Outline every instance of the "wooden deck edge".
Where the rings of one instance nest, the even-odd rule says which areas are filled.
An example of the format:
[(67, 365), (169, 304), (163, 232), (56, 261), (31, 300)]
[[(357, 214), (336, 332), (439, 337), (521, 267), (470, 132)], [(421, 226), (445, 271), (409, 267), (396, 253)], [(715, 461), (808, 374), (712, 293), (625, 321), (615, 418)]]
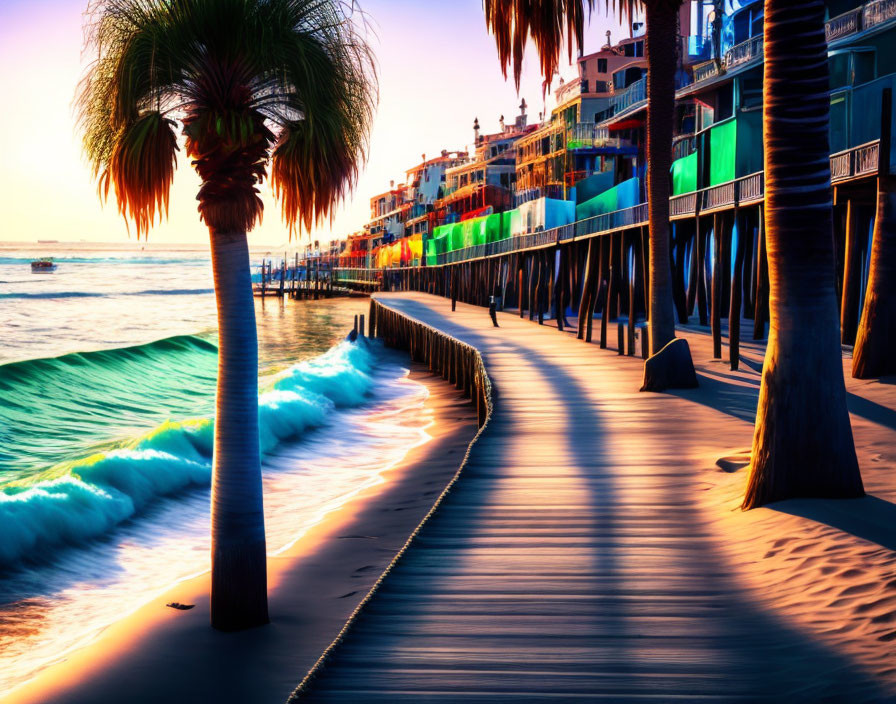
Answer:
[(409, 316), (392, 309), (376, 299), (372, 299), (370, 309), (370, 336), (382, 338), (386, 345), (408, 351), (413, 360), (428, 364), (432, 372), (441, 373), (444, 379), (452, 382), (470, 396), (476, 405), (480, 429), (471, 441), (457, 470), (437, 499), (348, 619), (333, 641), (324, 651), (287, 700), (287, 704), (298, 702), (318, 674), (322, 671), (330, 657), (349, 632), (364, 608), (372, 600), (379, 588), (410, 547), (417, 535), (439, 508), (466, 468), (472, 448), (487, 427), (493, 412), (492, 386), (479, 350)]

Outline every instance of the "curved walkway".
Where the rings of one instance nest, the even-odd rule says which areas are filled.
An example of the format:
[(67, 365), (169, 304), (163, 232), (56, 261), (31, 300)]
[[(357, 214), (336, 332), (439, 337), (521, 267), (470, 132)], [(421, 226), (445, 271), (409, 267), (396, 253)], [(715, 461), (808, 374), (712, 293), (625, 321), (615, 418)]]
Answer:
[(499, 315), (500, 328), (493, 328), (485, 309), (459, 304), (453, 314), (446, 299), (415, 293), (377, 295), (381, 302), (478, 348), (494, 385), (495, 410), (491, 421), (472, 450), (460, 480), (361, 613), (340, 644), (297, 699), (312, 702), (791, 701), (881, 701), (887, 699), (855, 666), (756, 606), (728, 575), (722, 545), (699, 515), (694, 498), (706, 454), (713, 451), (713, 425), (744, 422), (688, 400), (688, 395), (639, 394), (641, 360), (626, 358), (508, 314)]

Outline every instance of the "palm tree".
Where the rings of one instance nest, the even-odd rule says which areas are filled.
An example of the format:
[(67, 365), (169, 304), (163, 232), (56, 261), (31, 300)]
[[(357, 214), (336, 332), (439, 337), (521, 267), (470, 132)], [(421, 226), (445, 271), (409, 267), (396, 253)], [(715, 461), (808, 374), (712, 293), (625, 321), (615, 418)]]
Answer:
[(890, 173), (890, 157), (892, 118), (892, 91), (888, 88), (882, 91), (882, 130), (879, 151), (879, 169), (877, 193), (877, 210), (873, 235), (870, 268), (861, 320), (854, 348), (852, 374), (856, 378), (868, 378), (896, 373), (896, 358), (890, 346), (890, 340), (896, 339), (896, 179)]
[[(656, 355), (675, 338), (669, 238), (669, 200), (671, 193), (670, 175), (673, 133), (678, 32), (677, 22), (682, 0), (612, 0), (622, 17), (631, 17), (636, 8), (643, 6), (646, 10), (645, 54), (648, 63), (647, 84), (647, 142), (646, 149), (649, 226), (649, 277), (648, 332), (651, 355)], [(487, 27), (494, 34), (505, 78), (511, 63), (518, 89), (525, 45), (531, 38), (539, 54), (542, 74), (548, 82), (557, 70), (565, 36), (570, 61), (575, 45), (582, 46), (585, 16), (593, 9), (596, 0), (558, 0), (529, 3), (518, 0), (484, 0)], [(662, 362), (666, 367), (663, 378), (671, 383), (659, 383), (659, 376), (645, 374), (643, 390), (662, 390), (670, 386), (693, 385), (687, 380), (695, 378), (691, 358), (688, 352), (663, 358)]]
[(770, 286), (770, 330), (762, 377), (748, 486), (743, 505), (745, 509), (792, 497), (855, 497), (864, 495), (846, 403), (835, 289), (829, 135), (828, 63), (825, 30), (825, 4), (823, 0), (765, 0), (764, 55), (765, 226)]
[(369, 126), (375, 101), (375, 77), (368, 47), (359, 35), (348, 6), (336, 0), (97, 0), (89, 7), (88, 41), (97, 55), (78, 88), (77, 106), (85, 151), (104, 198), (112, 185), (121, 214), (134, 221), (139, 238), (166, 212), (176, 161), (178, 123), (183, 127), (186, 151), (201, 178), (198, 211), (209, 232), (219, 323), (219, 359), (212, 488), (212, 553), (211, 624), (218, 629), (233, 630), (267, 623), (266, 562), (258, 431), (257, 344), (247, 234), (261, 218), (263, 206), (256, 187), (265, 177), (270, 162), (272, 185), (291, 233), (328, 215), (353, 186), (366, 153)]

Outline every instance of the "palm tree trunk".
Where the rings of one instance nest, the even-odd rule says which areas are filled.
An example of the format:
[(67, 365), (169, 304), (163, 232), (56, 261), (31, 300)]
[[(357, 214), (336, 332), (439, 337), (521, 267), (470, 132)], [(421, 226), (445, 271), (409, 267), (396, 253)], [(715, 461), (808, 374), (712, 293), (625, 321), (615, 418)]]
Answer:
[(646, 158), (649, 229), (649, 250), (650, 294), (648, 318), (650, 352), (654, 355), (675, 337), (669, 241), (669, 201), (675, 93), (676, 49), (678, 8), (674, 2), (656, 2), (650, 4), (647, 14), (646, 54), (648, 63), (647, 86), (648, 105)]
[(891, 346), (896, 338), (896, 187), (891, 178), (882, 179), (878, 192), (877, 213), (874, 227), (869, 275), (861, 320), (854, 350), (852, 374), (855, 378), (867, 378), (896, 374), (896, 354)]
[(211, 234), (211, 248), (218, 316), (219, 338), (218, 377), (212, 491), (212, 564), (211, 619), (213, 627), (223, 630), (236, 630), (268, 623), (266, 573), (266, 556), (258, 425), (258, 369), (257, 336), (246, 232)]
[(825, 37), (825, 2), (816, 0), (794, 3), (789, 0), (765, 0), (764, 129), (766, 189), (765, 216), (770, 292), (770, 331), (762, 378), (748, 486), (743, 506), (749, 508), (792, 497), (856, 497), (864, 494), (846, 405), (835, 285), (828, 128), (829, 116), (827, 45)]
[(879, 152), (879, 171), (877, 195), (877, 210), (874, 228), (869, 276), (861, 320), (854, 350), (852, 375), (857, 378), (868, 378), (896, 373), (896, 357), (890, 347), (890, 340), (896, 339), (896, 180), (890, 174), (890, 158), (892, 134), (892, 91), (887, 87), (882, 94), (882, 125)]
[(670, 226), (669, 218), (670, 176), (675, 96), (675, 78), (678, 36), (677, 25), (680, 2), (662, 1), (648, 3), (645, 47), (648, 65), (647, 82), (647, 143), (646, 148), (649, 233), (649, 300), (647, 306), (647, 330), (651, 357), (646, 362), (642, 391), (656, 391), (695, 385), (696, 378), (687, 341), (680, 341), (674, 351), (667, 347), (675, 337), (675, 329), (669, 236)]

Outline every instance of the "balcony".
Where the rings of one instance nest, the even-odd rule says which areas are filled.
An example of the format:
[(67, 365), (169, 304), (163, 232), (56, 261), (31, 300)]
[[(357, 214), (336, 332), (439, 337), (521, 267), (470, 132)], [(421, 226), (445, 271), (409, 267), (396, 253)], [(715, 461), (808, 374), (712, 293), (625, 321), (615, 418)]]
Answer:
[(849, 149), (831, 156), (831, 177), (832, 183), (839, 183), (848, 180), (876, 174), (878, 170), (879, 158), (879, 140)]
[(695, 84), (713, 77), (720, 75), (721, 72), (719, 63), (713, 60), (695, 66), (693, 70), (693, 78)]
[(763, 57), (763, 35), (760, 34), (752, 38), (733, 47), (726, 52), (724, 62), (727, 70), (737, 66), (746, 64)]
[(826, 23), (826, 38), (828, 42), (838, 39), (842, 37), (857, 33), (861, 25), (863, 7), (861, 7), (844, 14), (833, 18)]
[(614, 110), (614, 115), (618, 116), (622, 112), (642, 102), (646, 101), (646, 77), (633, 83), (621, 92), (611, 98), (611, 104)]
[(896, 19), (896, 0), (874, 0), (861, 7), (833, 18), (826, 23), (826, 33), (827, 41), (830, 42), (877, 27), (892, 20)]
[(593, 148), (610, 147), (617, 147), (621, 142), (617, 139), (611, 139), (607, 128), (598, 127), (595, 123), (587, 123), (581, 122), (573, 125), (567, 129), (566, 138), (566, 143), (567, 149)]

